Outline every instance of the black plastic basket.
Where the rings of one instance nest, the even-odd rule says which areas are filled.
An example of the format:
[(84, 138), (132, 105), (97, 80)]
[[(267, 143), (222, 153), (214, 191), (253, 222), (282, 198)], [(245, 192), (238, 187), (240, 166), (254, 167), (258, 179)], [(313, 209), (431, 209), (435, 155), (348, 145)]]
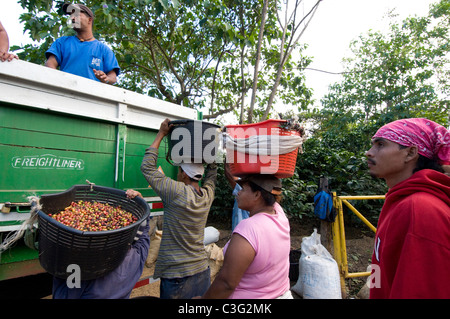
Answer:
[[(66, 279), (74, 270), (67, 269), (70, 264), (79, 266), (81, 280), (95, 279), (103, 276), (117, 267), (123, 261), (141, 223), (148, 218), (150, 211), (147, 203), (140, 196), (133, 199), (127, 198), (125, 191), (96, 185), (76, 185), (65, 192), (41, 196), (40, 202), (42, 209), (38, 211), (39, 247), (39, 258), (41, 266), (50, 274), (59, 278)], [(82, 231), (66, 226), (47, 215), (60, 212), (70, 205), (74, 201), (94, 201), (114, 206), (118, 206), (134, 215), (138, 220), (134, 223), (119, 229), (106, 231)]]
[[(169, 145), (168, 152), (166, 158), (177, 164), (182, 163), (211, 163), (215, 162), (218, 150), (221, 127), (215, 124), (198, 120), (175, 120), (168, 123), (173, 125), (169, 133), (168, 143)], [(173, 148), (180, 143), (181, 143), (175, 151), (172, 155)], [(181, 128), (184, 130), (179, 130)]]

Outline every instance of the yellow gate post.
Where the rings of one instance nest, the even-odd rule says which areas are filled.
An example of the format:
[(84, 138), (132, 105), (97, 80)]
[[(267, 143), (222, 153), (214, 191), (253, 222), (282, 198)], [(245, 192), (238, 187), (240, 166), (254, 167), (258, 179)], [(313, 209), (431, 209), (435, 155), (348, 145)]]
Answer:
[[(343, 260), (342, 243), (343, 242), (345, 243), (345, 237), (342, 241), (341, 234), (342, 236), (341, 229), (341, 224), (340, 222), (342, 214), (342, 205), (341, 201), (339, 201), (337, 196), (335, 192), (333, 192), (333, 205), (337, 213), (336, 218), (332, 226), (332, 234), (334, 250), (334, 257), (338, 265), (339, 272), (340, 276), (341, 290), (342, 298), (346, 298), (345, 280)], [(344, 248), (345, 250), (345, 244)]]
[(339, 196), (333, 191), (333, 204), (337, 213), (332, 229), (333, 235), (334, 257), (338, 265), (340, 276), (342, 298), (346, 297), (345, 279), (358, 277), (369, 276), (371, 272), (364, 272), (348, 273), (348, 264), (346, 247), (344, 223), (343, 210), (343, 204), (345, 205), (373, 231), (376, 232), (376, 228), (354, 207), (347, 200), (360, 200), (381, 199), (385, 199), (384, 195), (354, 196)]

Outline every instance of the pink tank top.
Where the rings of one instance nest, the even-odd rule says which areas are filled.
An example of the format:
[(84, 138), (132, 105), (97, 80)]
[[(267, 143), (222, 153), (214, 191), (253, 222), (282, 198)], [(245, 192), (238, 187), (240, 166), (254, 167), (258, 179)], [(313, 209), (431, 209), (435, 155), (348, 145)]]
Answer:
[[(230, 297), (230, 299), (259, 299), (257, 298), (272, 299), (278, 297), (290, 289), (289, 270), (290, 236), (290, 226), (282, 208), (278, 203), (274, 203), (274, 208), (277, 214), (272, 214), (259, 213), (249, 218), (242, 220), (236, 227), (233, 233), (237, 233), (246, 239), (254, 249), (256, 253), (254, 260), (244, 274), (240, 282)], [(224, 246), (224, 255), (226, 259), (226, 250), (229, 243)]]

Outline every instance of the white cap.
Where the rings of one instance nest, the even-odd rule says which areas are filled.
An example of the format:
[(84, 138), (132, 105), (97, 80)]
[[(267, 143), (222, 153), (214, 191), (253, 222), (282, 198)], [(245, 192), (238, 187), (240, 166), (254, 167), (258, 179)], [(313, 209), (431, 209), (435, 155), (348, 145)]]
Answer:
[(201, 180), (202, 177), (204, 173), (204, 168), (203, 164), (197, 163), (181, 163), (180, 165), (183, 171), (191, 178), (198, 181)]

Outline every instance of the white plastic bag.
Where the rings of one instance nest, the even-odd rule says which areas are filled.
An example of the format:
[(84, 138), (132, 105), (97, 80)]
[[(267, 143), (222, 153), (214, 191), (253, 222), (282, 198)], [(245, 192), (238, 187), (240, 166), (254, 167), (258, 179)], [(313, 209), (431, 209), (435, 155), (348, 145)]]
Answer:
[(299, 261), (299, 275), (297, 283), (290, 289), (305, 299), (342, 299), (341, 292), (339, 270), (336, 262), (331, 255), (320, 242), (320, 234), (317, 233), (317, 229), (316, 228), (311, 236), (303, 238), (301, 248), (302, 254)]
[(215, 228), (211, 226), (209, 226), (204, 229), (204, 244), (205, 246), (218, 241), (220, 237), (220, 232)]

